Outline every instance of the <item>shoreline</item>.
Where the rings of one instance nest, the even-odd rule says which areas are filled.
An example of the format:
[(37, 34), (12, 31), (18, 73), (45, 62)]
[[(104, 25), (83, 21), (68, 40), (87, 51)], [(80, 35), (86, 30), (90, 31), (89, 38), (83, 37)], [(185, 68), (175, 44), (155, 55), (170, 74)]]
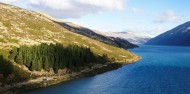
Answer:
[[(8, 89), (4, 91), (0, 92), (2, 94), (16, 94), (20, 93), (24, 91), (28, 91), (36, 89), (45, 87), (53, 85), (64, 82), (77, 79), (79, 78), (92, 76), (103, 73), (109, 71), (117, 69), (125, 65), (132, 64), (142, 59), (140, 58), (142, 57), (138, 57), (132, 60), (127, 62), (128, 63), (121, 62), (109, 63), (98, 65), (93, 66), (93, 68), (86, 70), (81, 70), (80, 72), (76, 72), (69, 74), (68, 74), (61, 76), (57, 76), (47, 77), (51, 79), (50, 80), (44, 81), (42, 80), (44, 77), (36, 78), (39, 79), (41, 79), (40, 81), (38, 80), (39, 81), (29, 82), (24, 82), (20, 84), (16, 84), (9, 89)], [(35, 80), (36, 80), (36, 79), (32, 79)]]

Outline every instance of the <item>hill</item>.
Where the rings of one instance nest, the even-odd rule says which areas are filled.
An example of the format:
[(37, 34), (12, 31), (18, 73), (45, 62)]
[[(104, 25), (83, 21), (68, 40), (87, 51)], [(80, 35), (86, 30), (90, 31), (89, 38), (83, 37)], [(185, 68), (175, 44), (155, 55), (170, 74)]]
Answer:
[(5, 4), (0, 3), (0, 14), (1, 12), (0, 19), (0, 45), (1, 45), (0, 49), (1, 49), (0, 53), (6, 56), (7, 56), (9, 50), (13, 47), (18, 47), (21, 45), (26, 45), (30, 46), (35, 44), (38, 45), (42, 43), (46, 43), (48, 44), (53, 43), (53, 44), (57, 43), (61, 43), (65, 46), (72, 44), (88, 47), (96, 54), (100, 55), (107, 54), (110, 58), (113, 57), (117, 59), (119, 61), (125, 61), (133, 59), (136, 55), (128, 51), (118, 47), (103, 43), (93, 38), (90, 38), (86, 36), (79, 34), (74, 33), (65, 28), (59, 24), (58, 24), (51, 20), (47, 17), (41, 14), (36, 12), (23, 9), (13, 6)]
[(150, 45), (162, 45), (177, 46), (190, 46), (190, 22), (186, 22), (186, 23), (180, 25), (162, 34), (161, 34), (154, 38), (150, 40), (145, 44)]
[[(116, 41), (111, 38), (110, 39), (104, 36), (100, 37), (106, 38), (107, 42), (101, 40), (84, 34), (74, 32), (70, 29), (63, 26), (43, 14), (32, 11), (27, 10), (17, 7), (10, 5), (0, 3), (0, 46), (0, 93), (4, 94), (7, 90), (19, 91), (41, 87), (69, 80), (87, 76), (93, 75), (118, 68), (125, 64), (126, 64), (138, 61), (140, 57), (123, 48), (129, 48), (128, 44), (129, 42), (118, 39)], [(44, 77), (48, 79), (45, 80), (49, 79), (49, 81), (44, 81)], [(86, 29), (80, 29), (81, 32)], [(100, 36), (97, 34), (99, 39)], [(126, 45), (125, 47), (122, 45)]]

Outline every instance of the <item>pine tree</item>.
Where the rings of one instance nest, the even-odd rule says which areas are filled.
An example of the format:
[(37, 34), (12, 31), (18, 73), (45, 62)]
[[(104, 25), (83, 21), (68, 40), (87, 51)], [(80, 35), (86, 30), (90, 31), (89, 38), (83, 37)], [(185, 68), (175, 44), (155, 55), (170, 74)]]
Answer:
[(49, 71), (51, 67), (53, 69), (55, 73), (57, 73), (59, 69), (67, 68), (72, 69), (77, 69), (82, 66), (85, 66), (91, 63), (96, 62), (98, 63), (103, 62), (107, 62), (109, 59), (106, 53), (101, 56), (97, 55), (94, 55), (92, 51), (88, 48), (80, 46), (74, 45), (70, 45), (64, 48), (62, 44), (50, 44), (50, 45), (42, 43), (41, 45), (35, 45), (30, 47), (24, 46), (19, 47), (21, 48), (15, 48), (12, 50), (10, 52), (9, 58), (13, 58), (12, 59), (19, 64), (23, 64), (31, 70), (35, 70), (39, 71), (42, 69)]

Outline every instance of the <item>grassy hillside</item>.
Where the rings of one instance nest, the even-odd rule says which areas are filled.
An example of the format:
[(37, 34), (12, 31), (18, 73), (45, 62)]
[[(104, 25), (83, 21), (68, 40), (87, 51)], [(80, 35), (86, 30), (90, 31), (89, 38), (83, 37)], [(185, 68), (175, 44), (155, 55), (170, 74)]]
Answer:
[(14, 46), (18, 47), (21, 45), (31, 45), (43, 43), (61, 43), (66, 46), (70, 44), (80, 45), (81, 46), (90, 47), (95, 54), (97, 54), (101, 55), (105, 53), (111, 58), (116, 58), (116, 60), (120, 61), (124, 61), (131, 60), (137, 57), (136, 55), (126, 50), (109, 45), (106, 44), (101, 42), (94, 39), (89, 38), (85, 36), (74, 33), (71, 32), (64, 28), (58, 24), (55, 23), (48, 18), (39, 13), (34, 12), (23, 9), (13, 6), (2, 4), (0, 2), (0, 14), (1, 12), (0, 19), (0, 50), (1, 48), (0, 53), (6, 56), (7, 52)]

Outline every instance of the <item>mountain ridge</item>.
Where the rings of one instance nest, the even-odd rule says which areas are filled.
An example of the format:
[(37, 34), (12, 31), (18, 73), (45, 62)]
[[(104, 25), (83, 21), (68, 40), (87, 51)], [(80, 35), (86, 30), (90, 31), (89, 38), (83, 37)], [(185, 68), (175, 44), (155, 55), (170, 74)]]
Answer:
[(186, 22), (174, 28), (159, 35), (152, 39), (145, 44), (149, 45), (161, 45), (176, 46), (190, 46), (190, 41), (189, 43), (190, 39), (190, 21)]
[(68, 30), (73, 32), (76, 33), (87, 36), (88, 37), (95, 39), (107, 44), (117, 46), (115, 47), (120, 47), (125, 49), (138, 47), (138, 46), (131, 43), (126, 40), (120, 39), (122, 38), (118, 38), (107, 36), (105, 36), (96, 32), (95, 31), (88, 28), (77, 25), (72, 23), (72, 24), (70, 23), (60, 22), (54, 21), (59, 24), (65, 28), (69, 29)]
[(66, 22), (55, 18), (48, 15), (44, 13), (40, 13), (56, 23), (60, 24), (62, 26), (72, 32), (86, 36), (90, 38), (95, 39), (101, 42), (111, 45), (118, 47), (120, 47), (126, 49), (138, 47), (138, 46), (134, 44), (129, 42), (128, 40), (121, 38), (117, 38), (109, 36), (105, 36), (105, 35), (95, 30), (90, 29), (86, 27), (78, 25), (79, 24), (75, 24), (71, 22)]

